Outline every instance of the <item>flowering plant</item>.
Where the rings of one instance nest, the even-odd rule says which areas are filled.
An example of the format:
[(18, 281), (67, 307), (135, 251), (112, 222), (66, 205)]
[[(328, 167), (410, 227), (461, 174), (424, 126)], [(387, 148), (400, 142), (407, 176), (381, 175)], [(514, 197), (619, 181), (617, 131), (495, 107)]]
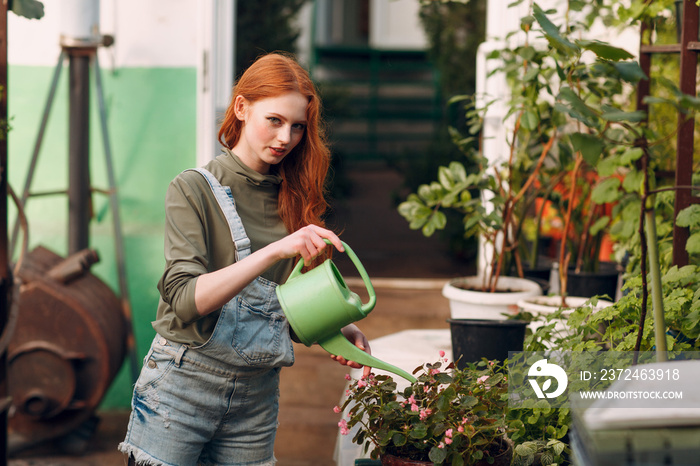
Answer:
[(490, 458), (510, 449), (510, 442), (506, 434), (511, 431), (506, 416), (508, 407), (506, 378), (501, 364), (484, 360), (478, 363), (468, 363), (462, 370), (444, 358), (444, 352), (440, 352), (441, 359), (437, 363), (420, 366), (414, 370), (414, 374), (421, 372), (416, 382), (399, 392), (391, 376), (370, 374), (368, 378), (353, 380), (346, 394), (347, 398), (341, 407), (335, 406), (335, 412), (347, 412), (348, 419), (343, 418), (339, 423), (342, 434), (348, 435), (353, 427), (359, 426), (352, 442), (364, 446), (365, 453), (373, 444), (372, 459), (387, 454), (399, 457), (456, 465), (476, 464), (480, 461), (493, 462)]

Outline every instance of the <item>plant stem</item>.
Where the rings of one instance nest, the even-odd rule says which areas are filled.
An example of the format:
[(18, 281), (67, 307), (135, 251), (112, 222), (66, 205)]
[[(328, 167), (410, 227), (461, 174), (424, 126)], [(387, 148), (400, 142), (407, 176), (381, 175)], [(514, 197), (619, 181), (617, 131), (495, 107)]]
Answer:
[(560, 266), (559, 270), (560, 280), (560, 292), (562, 299), (562, 307), (567, 306), (565, 301), (568, 276), (568, 267), (570, 255), (566, 253), (566, 246), (572, 214), (575, 195), (575, 189), (578, 172), (583, 162), (583, 158), (581, 153), (577, 152), (573, 171), (571, 173), (571, 187), (569, 195), (567, 210), (565, 218), (560, 249)]
[(649, 260), (652, 289), (652, 300), (654, 316), (657, 361), (667, 361), (666, 328), (664, 314), (664, 308), (659, 259), (657, 247), (657, 237), (653, 204), (653, 195), (649, 200), (652, 206), (645, 209), (645, 221)]
[[(637, 365), (638, 353), (640, 351), (644, 330), (647, 312), (648, 294), (647, 269), (647, 239), (644, 231), (645, 219), (645, 212), (642, 207), (639, 218), (638, 232), (640, 239), (640, 269), (642, 284), (642, 290), (640, 314), (637, 336), (634, 349), (633, 361), (633, 365)], [(646, 167), (646, 159), (642, 159), (643, 166)], [(644, 206), (645, 199), (642, 199), (642, 206)], [(646, 174), (646, 169), (643, 170)]]

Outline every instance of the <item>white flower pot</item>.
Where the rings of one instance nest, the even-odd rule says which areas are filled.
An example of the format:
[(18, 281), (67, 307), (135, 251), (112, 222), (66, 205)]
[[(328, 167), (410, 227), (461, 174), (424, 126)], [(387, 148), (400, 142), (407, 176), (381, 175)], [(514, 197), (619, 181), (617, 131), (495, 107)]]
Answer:
[(477, 276), (455, 278), (445, 284), (442, 290), (442, 295), (449, 300), (452, 319), (480, 319), (503, 320), (518, 313), (519, 309), (517, 303), (527, 297), (541, 296), (542, 290), (536, 282), (530, 280), (514, 277), (500, 277), (498, 281), (497, 292), (475, 291), (482, 289), (483, 279)]
[[(557, 319), (550, 321), (546, 320), (549, 315), (561, 308), (561, 296), (557, 295), (551, 296), (530, 297), (520, 300), (518, 303), (519, 312), (527, 312), (533, 315), (534, 319), (528, 326), (533, 332), (547, 323), (555, 322), (555, 326), (554, 331), (557, 336), (564, 338), (573, 334), (566, 321), (574, 310), (584, 305), (591, 298), (585, 297), (566, 297), (566, 308), (562, 313), (562, 319)], [(613, 303), (606, 300), (598, 300), (595, 311), (611, 306)]]

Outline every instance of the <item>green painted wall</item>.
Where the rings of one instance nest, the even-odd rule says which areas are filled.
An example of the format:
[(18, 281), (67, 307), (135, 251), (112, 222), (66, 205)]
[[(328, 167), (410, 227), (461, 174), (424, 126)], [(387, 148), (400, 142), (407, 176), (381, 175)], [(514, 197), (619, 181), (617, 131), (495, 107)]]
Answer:
[[(154, 316), (158, 299), (157, 282), (163, 270), (163, 198), (169, 181), (181, 171), (196, 164), (196, 70), (192, 68), (125, 68), (112, 71), (102, 68), (102, 81), (107, 110), (115, 176), (119, 191), (121, 219), (125, 245), (127, 274), (139, 365), (144, 357), (154, 333), (150, 323)], [(10, 66), (8, 80), (10, 125), (8, 170), (11, 187), (19, 194), (23, 188), (54, 70), (52, 67)], [(65, 190), (68, 183), (68, 67), (66, 63), (62, 71), (32, 185), (32, 191)], [(58, 196), (30, 198), (26, 210), (29, 221), (30, 250), (37, 245), (42, 245), (65, 257), (67, 250), (67, 196)], [(101, 261), (91, 270), (119, 295), (112, 228), (112, 216), (107, 195), (93, 194), (94, 217), (91, 229), (91, 247), (98, 251)], [(94, 188), (108, 188), (108, 183), (94, 85), (91, 98), (91, 177)], [(127, 359), (103, 401), (102, 408), (129, 408), (133, 383)], [(11, 205), (8, 226), (13, 227), (17, 211)]]

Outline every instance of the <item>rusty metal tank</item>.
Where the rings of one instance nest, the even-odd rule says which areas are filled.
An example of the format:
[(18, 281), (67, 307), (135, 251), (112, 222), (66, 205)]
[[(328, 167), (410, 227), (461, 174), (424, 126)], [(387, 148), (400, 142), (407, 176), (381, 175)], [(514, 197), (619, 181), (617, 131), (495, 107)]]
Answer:
[(65, 259), (43, 247), (37, 247), (24, 258), (18, 275), (22, 282), (19, 295), (19, 310), (14, 334), (8, 348), (8, 382), (12, 402), (8, 423), (8, 446), (11, 453), (41, 442), (66, 435), (91, 418), (122, 364), (125, 355), (126, 324), (119, 299), (102, 281), (88, 271), (90, 266), (99, 259), (93, 250), (81, 251)]

